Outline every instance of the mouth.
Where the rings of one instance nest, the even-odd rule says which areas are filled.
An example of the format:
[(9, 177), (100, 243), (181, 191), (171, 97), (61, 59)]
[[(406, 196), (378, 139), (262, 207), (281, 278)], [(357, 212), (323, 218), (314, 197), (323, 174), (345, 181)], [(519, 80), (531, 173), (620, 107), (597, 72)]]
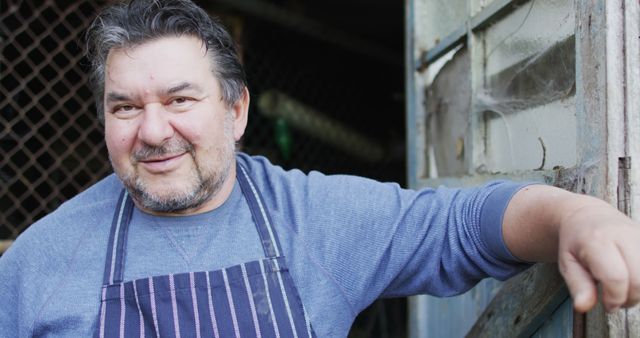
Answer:
[(165, 173), (174, 170), (178, 167), (180, 163), (182, 158), (188, 153), (186, 152), (176, 154), (170, 154), (158, 156), (151, 157), (144, 159), (138, 160), (138, 162), (144, 169), (150, 173), (155, 174)]

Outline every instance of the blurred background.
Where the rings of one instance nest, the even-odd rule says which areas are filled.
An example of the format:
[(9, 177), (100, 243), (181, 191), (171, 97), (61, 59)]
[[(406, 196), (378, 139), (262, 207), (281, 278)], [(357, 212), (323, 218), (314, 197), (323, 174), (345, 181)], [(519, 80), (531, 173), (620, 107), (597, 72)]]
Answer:
[[(285, 168), (360, 175), (383, 181), (395, 181), (405, 186), (404, 25), (404, 5), (402, 1), (368, 0), (219, 0), (196, 2), (222, 20), (238, 42), (251, 93), (250, 121), (241, 149), (250, 154), (263, 155)], [(82, 35), (90, 20), (107, 1), (29, 1), (3, 0), (0, 4), (0, 124), (0, 253), (27, 227), (65, 201), (111, 172), (101, 126), (95, 116), (94, 100), (86, 82), (87, 63), (82, 56)], [(406, 303), (404, 299), (377, 301), (355, 321), (350, 337), (406, 337)]]

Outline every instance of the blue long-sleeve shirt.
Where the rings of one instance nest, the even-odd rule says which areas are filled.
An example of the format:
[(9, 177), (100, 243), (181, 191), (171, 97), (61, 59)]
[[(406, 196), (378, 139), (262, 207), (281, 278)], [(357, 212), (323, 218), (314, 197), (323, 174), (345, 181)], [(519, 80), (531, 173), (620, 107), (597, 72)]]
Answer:
[[(522, 185), (508, 182), (494, 182), (475, 189), (427, 189), (416, 191), (402, 189), (396, 184), (343, 175), (329, 176), (316, 172), (285, 171), (262, 158), (239, 154), (238, 159), (246, 168), (262, 194), (277, 232), (293, 278), (318, 337), (345, 337), (355, 316), (377, 298), (427, 293), (442, 296), (454, 295), (465, 291), (487, 275), (503, 280), (527, 267), (512, 257), (502, 241), (501, 226), (503, 213), (511, 197)], [(26, 230), (0, 260), (0, 336), (13, 337), (46, 334), (75, 337), (91, 335), (96, 325), (108, 235), (118, 195), (123, 188), (117, 177), (111, 175), (67, 202)], [(214, 270), (263, 257), (262, 248), (246, 202), (237, 184), (225, 204), (212, 211), (184, 217), (157, 217), (135, 210), (128, 236), (124, 276), (125, 280), (172, 273)]]

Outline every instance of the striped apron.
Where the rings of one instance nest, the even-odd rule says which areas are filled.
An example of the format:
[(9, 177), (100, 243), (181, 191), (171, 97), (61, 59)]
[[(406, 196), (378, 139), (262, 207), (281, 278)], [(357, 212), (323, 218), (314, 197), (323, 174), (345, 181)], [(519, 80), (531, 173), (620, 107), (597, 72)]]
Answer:
[(123, 189), (112, 224), (106, 261), (96, 337), (316, 337), (314, 333), (288, 270), (275, 229), (272, 225), (261, 196), (244, 168), (238, 163), (237, 176), (242, 191), (248, 203), (259, 234), (266, 258), (241, 264), (216, 271), (178, 273), (123, 282), (124, 260), (128, 229), (134, 205), (131, 199)]

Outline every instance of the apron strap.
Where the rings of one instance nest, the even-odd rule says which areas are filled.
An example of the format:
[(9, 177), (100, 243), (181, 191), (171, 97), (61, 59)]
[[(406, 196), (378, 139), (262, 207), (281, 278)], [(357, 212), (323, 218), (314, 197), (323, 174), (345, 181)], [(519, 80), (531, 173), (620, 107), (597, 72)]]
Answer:
[[(114, 214), (110, 232), (104, 271), (103, 278), (103, 285), (109, 285), (123, 282), (125, 248), (126, 248), (127, 235), (134, 207), (133, 201), (124, 188), (120, 195)], [(250, 178), (245, 168), (239, 163), (237, 163), (237, 178), (242, 191), (248, 204), (259, 235), (266, 258), (273, 258), (282, 256), (280, 244), (276, 233), (259, 192)]]
[(237, 178), (242, 191), (247, 201), (259, 234), (266, 257), (270, 258), (282, 256), (282, 252), (278, 237), (275, 230), (272, 225), (270, 218), (260, 193), (251, 179), (243, 165), (237, 162)]
[(124, 256), (126, 244), (128, 228), (131, 218), (134, 206), (133, 202), (128, 193), (123, 189), (118, 200), (112, 223), (110, 232), (105, 266), (105, 270), (103, 276), (103, 284), (106, 285), (122, 282)]

